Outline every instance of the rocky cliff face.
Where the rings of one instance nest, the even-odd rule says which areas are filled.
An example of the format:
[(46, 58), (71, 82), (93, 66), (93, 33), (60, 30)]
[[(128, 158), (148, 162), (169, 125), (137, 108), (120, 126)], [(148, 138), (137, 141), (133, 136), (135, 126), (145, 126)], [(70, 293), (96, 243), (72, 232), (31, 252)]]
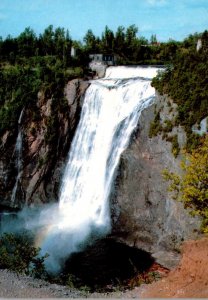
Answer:
[[(118, 172), (114, 193), (112, 197), (112, 215), (113, 231), (112, 235), (118, 240), (139, 248), (151, 253), (156, 261), (169, 268), (173, 267), (178, 262), (180, 245), (183, 240), (196, 236), (199, 225), (199, 220), (192, 218), (183, 207), (182, 203), (172, 200), (171, 194), (167, 192), (168, 184), (162, 177), (162, 171), (166, 168), (171, 171), (181, 173), (180, 165), (181, 155), (176, 159), (173, 155), (171, 149), (171, 143), (164, 140), (161, 135), (152, 138), (148, 138), (150, 122), (154, 120), (155, 112), (160, 111), (161, 120), (172, 118), (176, 112), (173, 106), (167, 103), (171, 100), (164, 96), (157, 95), (155, 104), (143, 111), (138, 126), (138, 130), (134, 135), (131, 143), (127, 150), (123, 153)], [(177, 134), (179, 143), (181, 147), (185, 141), (185, 133), (181, 127), (173, 128), (173, 133)]]
[(82, 97), (89, 83), (76, 79), (69, 82), (65, 88), (65, 98), (57, 100), (51, 96), (47, 95), (47, 91), (40, 91), (37, 98), (36, 108), (28, 107), (22, 110), (19, 120), (18, 128), (14, 128), (14, 130), (5, 132), (1, 140), (0, 155), (0, 204), (1, 208), (7, 207), (14, 208), (20, 208), (26, 204), (36, 203), (34, 204), (57, 201), (60, 181), (66, 157), (68, 153), (71, 141), (78, 123), (82, 104)]

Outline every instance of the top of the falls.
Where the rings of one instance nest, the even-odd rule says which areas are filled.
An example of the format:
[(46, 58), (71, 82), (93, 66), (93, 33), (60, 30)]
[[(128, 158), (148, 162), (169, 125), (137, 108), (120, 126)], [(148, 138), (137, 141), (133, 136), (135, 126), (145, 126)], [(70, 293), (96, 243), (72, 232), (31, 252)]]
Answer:
[(141, 81), (141, 80), (150, 81), (157, 75), (160, 69), (159, 67), (131, 66), (113, 66), (107, 68), (106, 73), (104, 78), (102, 78), (95, 80), (91, 81), (91, 83), (102, 86), (109, 89), (117, 88), (120, 86), (126, 86), (133, 83), (138, 80)]
[(159, 69), (158, 67), (132, 66), (115, 66), (107, 68), (106, 73), (104, 79), (128, 79), (141, 77), (150, 80), (157, 75)]

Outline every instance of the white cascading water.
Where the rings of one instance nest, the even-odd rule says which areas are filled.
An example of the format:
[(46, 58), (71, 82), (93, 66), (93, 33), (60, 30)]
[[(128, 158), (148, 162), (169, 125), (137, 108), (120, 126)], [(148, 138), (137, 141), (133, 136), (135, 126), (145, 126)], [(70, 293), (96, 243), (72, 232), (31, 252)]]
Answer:
[[(138, 122), (139, 114), (151, 101), (154, 95), (154, 90), (151, 86), (150, 79), (157, 70), (152, 68), (140, 68), (114, 67), (108, 69), (104, 79), (93, 81), (86, 93), (81, 118), (71, 149), (61, 189), (60, 200), (60, 208), (65, 216), (63, 221), (62, 226), (76, 227), (85, 222), (92, 222), (97, 226), (101, 225), (105, 226), (109, 225), (108, 202), (108, 198), (111, 188), (112, 179), (121, 154), (128, 144), (131, 135)], [(148, 79), (144, 80), (138, 77), (139, 75)]]
[(17, 171), (17, 174), (15, 184), (12, 191), (11, 198), (11, 203), (14, 204), (16, 199), (16, 195), (18, 186), (22, 173), (22, 135), (21, 124), (24, 111), (24, 109), (22, 109), (18, 121), (18, 134), (15, 145), (14, 154), (16, 157), (15, 163)]
[(52, 271), (59, 271), (61, 263), (69, 254), (80, 250), (92, 232), (100, 234), (106, 234), (110, 229), (110, 212), (108, 200), (116, 168), (118, 165), (121, 154), (127, 147), (132, 133), (136, 127), (142, 110), (148, 106), (153, 102), (155, 91), (151, 84), (151, 79), (157, 74), (158, 68), (128, 67), (111, 67), (107, 69), (105, 78), (92, 81), (90, 86), (86, 92), (79, 124), (71, 147), (69, 156), (62, 182), (58, 212), (46, 234), (46, 238), (41, 246), (43, 253), (47, 251), (50, 255), (48, 262), (48, 268)]

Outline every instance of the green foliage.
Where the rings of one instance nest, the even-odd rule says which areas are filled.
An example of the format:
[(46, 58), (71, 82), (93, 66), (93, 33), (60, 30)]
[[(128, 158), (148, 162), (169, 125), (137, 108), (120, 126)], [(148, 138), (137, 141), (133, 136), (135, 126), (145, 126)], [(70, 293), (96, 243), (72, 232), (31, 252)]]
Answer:
[(168, 190), (173, 193), (172, 196), (172, 197), (174, 200), (178, 199), (180, 190), (180, 185), (181, 179), (180, 181), (180, 176), (172, 172), (170, 172), (166, 169), (164, 169), (162, 173), (163, 178), (167, 181), (170, 182)]
[[(77, 41), (72, 41), (68, 31), (61, 27), (55, 28), (51, 25), (46, 28), (43, 33), (38, 36), (35, 33), (30, 27), (26, 28), (18, 37), (14, 38), (8, 36), (5, 40), (1, 39), (0, 42), (0, 61), (4, 64), (8, 63), (14, 65), (21, 65), (26, 63), (29, 61), (37, 62), (41, 57), (52, 57), (63, 62), (64, 68), (71, 67), (82, 67), (83, 69), (88, 66), (90, 53), (116, 54), (117, 58), (119, 64), (163, 64), (172, 61), (181, 43), (174, 41), (169, 41), (166, 43), (159, 43), (157, 40), (156, 35), (153, 34), (149, 42), (145, 37), (139, 35), (139, 29), (133, 24), (126, 28), (120, 25), (114, 33), (108, 26), (105, 27), (101, 37), (95, 36), (91, 29), (87, 30), (86, 34), (83, 39), (84, 44)], [(71, 57), (71, 50), (72, 44), (76, 51), (76, 57)]]
[(173, 125), (172, 121), (168, 120), (165, 120), (164, 123), (163, 132), (171, 132), (173, 128)]
[(161, 132), (162, 130), (162, 126), (160, 122), (160, 113), (159, 111), (156, 115), (155, 113), (155, 117), (154, 120), (150, 123), (149, 136), (151, 138), (155, 136)]
[(208, 79), (208, 63), (206, 42), (208, 44), (208, 36), (205, 31), (202, 35), (202, 49), (197, 52), (196, 49), (196, 41), (199, 35), (191, 36), (183, 42), (182, 47), (179, 47), (173, 60), (173, 65), (168, 67), (165, 72), (160, 73), (157, 77), (153, 79), (152, 84), (161, 94), (168, 94), (178, 106), (178, 115), (176, 121), (176, 123), (184, 126), (186, 130), (188, 139), (187, 144), (187, 149), (191, 150), (194, 146), (196, 147), (198, 143), (194, 141), (196, 137), (192, 134), (191, 127), (195, 124), (200, 123), (201, 120), (208, 115), (208, 91), (207, 87)]
[(172, 131), (173, 127), (173, 125), (171, 121), (169, 120), (165, 120), (163, 125), (162, 123), (161, 125), (160, 118), (160, 112), (158, 111), (155, 115), (155, 116), (154, 120), (150, 123), (149, 136), (151, 138), (158, 135), (158, 134), (163, 133), (162, 138), (172, 143), (172, 152), (175, 157), (177, 157), (180, 151), (180, 147), (178, 142), (178, 138), (177, 135), (172, 136), (168, 136), (168, 132), (169, 133)]
[[(68, 32), (58, 26), (55, 30), (51, 24), (38, 38), (32, 29), (28, 27), (16, 39), (9, 36), (4, 40), (0, 39), (0, 78), (1, 82), (0, 93), (0, 135), (3, 135), (6, 130), (16, 130), (18, 119), (23, 108), (29, 109), (31, 115), (31, 119), (35, 122), (40, 119), (40, 113), (37, 104), (37, 95), (40, 90), (45, 93), (45, 98), (52, 98), (53, 102), (53, 120), (47, 120), (51, 131), (46, 133), (46, 143), (52, 144), (57, 138), (57, 130), (59, 125), (58, 118), (58, 113), (67, 114), (67, 104), (63, 94), (64, 87), (67, 81), (84, 75), (83, 68), (85, 63), (82, 59), (82, 54), (79, 53), (81, 58), (76, 62), (81, 63), (80, 67), (75, 65), (71, 55), (71, 48), (72, 42)], [(35, 135), (35, 130), (33, 129), (32, 134)]]
[(79, 67), (73, 67), (75, 68), (70, 68), (66, 69), (65, 73), (65, 77), (66, 76), (68, 80), (75, 78), (82, 78), (84, 76), (84, 72), (83, 68)]
[(198, 148), (201, 144), (201, 140), (202, 140), (201, 136), (193, 132), (188, 129), (187, 132), (187, 137), (186, 150), (189, 152), (193, 151), (193, 150)]
[[(83, 75), (83, 69), (78, 67), (65, 69), (62, 61), (58, 59), (57, 60), (52, 57), (47, 57), (43, 58), (38, 58), (37, 61), (27, 59), (28, 65), (21, 65), (2, 67), (0, 70), (1, 85), (0, 90), (0, 136), (7, 130), (16, 129), (19, 116), (23, 108), (29, 108), (31, 115), (31, 119), (34, 121), (38, 121), (40, 117), (37, 105), (37, 97), (38, 91), (42, 90), (47, 98), (51, 97), (53, 100), (53, 105), (54, 111), (58, 112), (66, 113), (67, 102), (63, 95), (65, 83), (69, 80)], [(32, 134), (35, 134), (34, 129)], [(53, 117), (57, 119), (57, 116)]]
[(173, 194), (174, 199), (178, 199), (184, 203), (184, 207), (190, 209), (192, 215), (199, 215), (202, 219), (202, 226), (201, 224), (202, 231), (208, 233), (208, 136), (206, 136), (203, 144), (197, 150), (193, 150), (191, 154), (186, 153), (187, 162), (182, 164), (182, 168), (184, 172), (182, 176), (172, 173), (164, 169), (163, 176), (166, 180), (171, 182), (169, 189)]
[(183, 164), (183, 168), (186, 174), (183, 180), (182, 191), (183, 191), (182, 196), (182, 201), (184, 202), (185, 206), (191, 209), (193, 215), (200, 215), (203, 219), (202, 227), (205, 232), (208, 232), (208, 135), (203, 144), (199, 149), (195, 150), (190, 154), (188, 156), (189, 164)]
[(26, 235), (17, 235), (5, 233), (4, 235), (0, 237), (0, 268), (6, 268), (14, 271), (18, 273), (23, 273), (27, 275), (32, 275), (38, 278), (42, 278), (46, 277), (46, 273), (44, 265), (44, 261), (48, 255), (43, 256), (39, 256), (40, 249), (32, 246), (32, 240)]
[(40, 88), (40, 80), (32, 69), (27, 67), (14, 66), (16, 67), (12, 67), (4, 68), (0, 69), (1, 86), (0, 91), (0, 134), (4, 132), (7, 129), (14, 128), (17, 123), (21, 110), (25, 107), (29, 105), (32, 107), (34, 106), (37, 97), (37, 93)]
[(0, 57), (1, 61), (8, 61), (12, 64), (18, 64), (26, 59), (33, 57), (37, 58), (45, 56), (55, 56), (61, 60), (62, 60), (64, 64), (69, 65), (71, 60), (70, 52), (71, 50), (72, 41), (69, 35), (69, 30), (65, 31), (65, 29), (60, 27), (54, 29), (52, 25), (49, 25), (39, 37), (37, 37), (33, 30), (29, 27), (24, 30), (17, 38), (13, 38), (9, 36), (4, 40), (0, 40)]
[(176, 157), (177, 157), (180, 151), (180, 147), (178, 141), (178, 136), (176, 135), (175, 134), (172, 138), (172, 152), (175, 158)]

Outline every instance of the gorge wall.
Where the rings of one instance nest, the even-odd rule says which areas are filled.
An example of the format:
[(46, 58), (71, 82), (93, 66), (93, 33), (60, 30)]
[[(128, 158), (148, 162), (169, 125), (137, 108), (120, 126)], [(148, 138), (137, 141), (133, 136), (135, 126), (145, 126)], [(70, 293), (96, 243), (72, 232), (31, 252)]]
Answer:
[[(156, 100), (154, 104), (143, 111), (139, 121), (138, 127), (127, 150), (123, 153), (118, 172), (115, 189), (111, 199), (112, 203), (113, 235), (119, 240), (151, 253), (156, 261), (169, 268), (174, 266), (179, 258), (181, 241), (198, 236), (199, 220), (190, 216), (188, 212), (183, 208), (183, 204), (172, 199), (171, 194), (168, 190), (168, 183), (162, 178), (162, 170), (167, 169), (178, 174), (181, 173), (180, 163), (182, 158), (182, 154), (175, 158), (172, 152), (172, 144), (162, 138), (162, 134), (149, 139), (149, 132), (150, 124), (154, 119), (156, 113), (160, 111), (161, 123), (168, 119), (172, 119), (176, 113), (175, 104), (166, 96), (162, 96), (156, 93)], [(182, 147), (186, 141), (186, 135), (182, 127), (174, 127), (172, 133), (177, 136), (180, 147)]]
[[(22, 115), (18, 125), (13, 130), (5, 132), (1, 139), (0, 150), (0, 206), (2, 209), (9, 208), (13, 209), (15, 208), (19, 209), (25, 205), (38, 204), (57, 201), (59, 188), (60, 180), (64, 167), (64, 165), (75, 130), (78, 123), (82, 105), (82, 98), (86, 89), (89, 85), (87, 81), (76, 79), (71, 81), (66, 85), (64, 93), (64, 98), (61, 105), (56, 103), (56, 99), (51, 96), (47, 95), (47, 92), (39, 91), (35, 109), (30, 107), (25, 108), (21, 113)], [(15, 198), (12, 202), (12, 193), (18, 173), (17, 162), (18, 158), (15, 152), (15, 144), (20, 130), (22, 137), (21, 161), (21, 175), (18, 181)]]
[[(173, 103), (171, 107), (167, 104), (169, 100), (166, 96), (161, 96), (157, 94), (155, 104), (147, 108), (142, 112), (137, 129), (132, 138), (129, 146), (122, 156), (111, 198), (112, 230), (112, 237), (127, 244), (144, 250), (152, 254), (157, 261), (167, 267), (173, 267), (178, 261), (180, 244), (185, 239), (192, 238), (198, 234), (199, 220), (192, 218), (180, 203), (171, 200), (171, 196), (167, 191), (168, 184), (163, 179), (161, 173), (163, 169), (167, 168), (171, 171), (180, 172), (180, 155), (176, 160), (171, 151), (171, 143), (163, 140), (161, 135), (149, 139), (149, 128), (157, 110), (161, 109), (161, 118), (165, 118), (175, 113)], [(89, 84), (88, 82), (76, 79), (69, 82), (65, 88), (65, 106), (56, 112), (57, 116), (54, 124), (53, 98), (47, 97), (47, 93), (39, 92), (37, 102), (37, 109), (38, 113), (36, 118), (29, 107), (24, 109), (18, 128), (5, 132), (1, 140), (0, 153), (0, 206), (2, 210), (6, 208), (20, 208), (25, 205), (38, 204), (57, 201), (60, 182), (69, 148), (78, 122), (84, 93)], [(15, 202), (11, 201), (12, 192), (17, 176), (15, 145), (19, 130), (21, 130), (23, 139), (22, 146), (22, 164), (21, 176), (18, 180)], [(173, 128), (174, 134), (178, 134), (178, 142), (182, 147), (185, 140), (183, 128)], [(58, 131), (53, 132), (54, 125)], [(53, 143), (49, 144), (51, 139)]]

